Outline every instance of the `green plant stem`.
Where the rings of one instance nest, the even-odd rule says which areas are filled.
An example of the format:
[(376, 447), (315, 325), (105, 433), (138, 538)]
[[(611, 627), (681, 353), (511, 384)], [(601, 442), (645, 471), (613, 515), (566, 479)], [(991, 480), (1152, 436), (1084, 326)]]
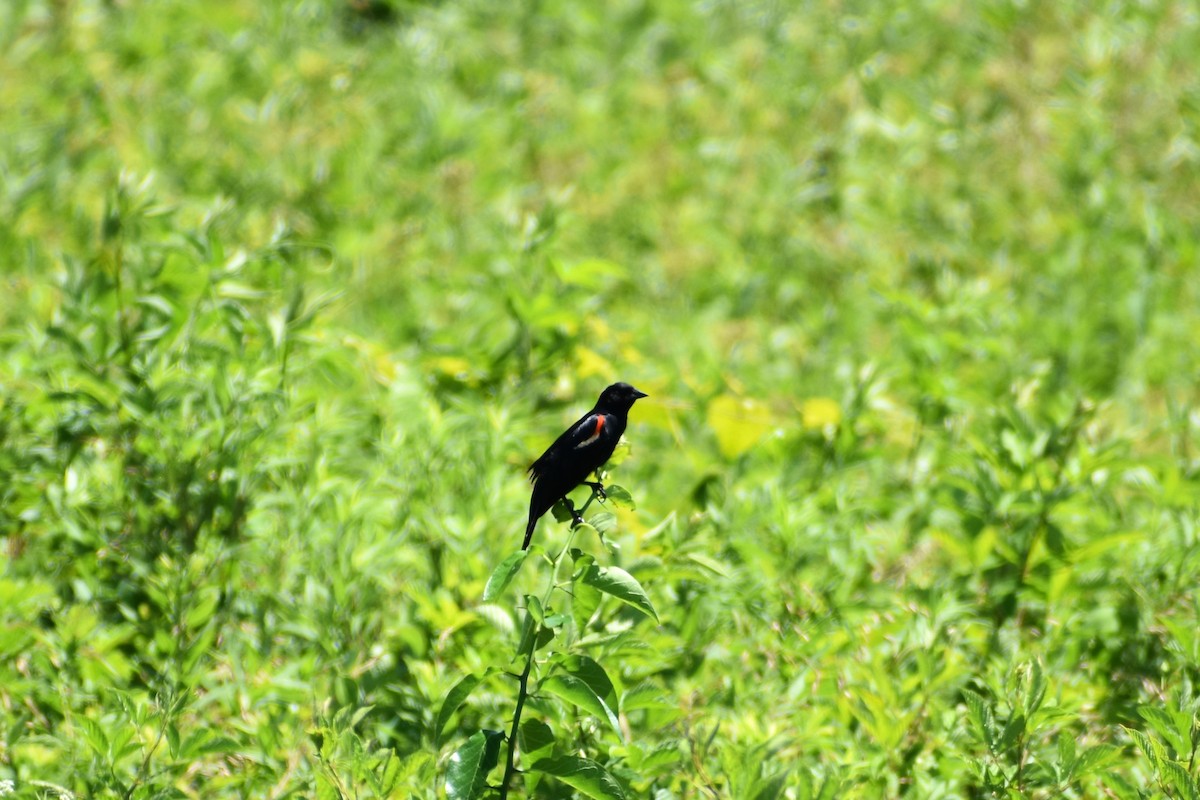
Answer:
[[(523, 671), (518, 677), (518, 694), (508, 739), (508, 747), (505, 770), (499, 789), (499, 800), (507, 800), (511, 781), (515, 773), (515, 757), (520, 720), (528, 694), (528, 685), (537, 647), (537, 639), (543, 623), (539, 622), (535, 625), (531, 638), (531, 645)], [(573, 523), (567, 540), (562, 550), (554, 560), (554, 568), (550, 583), (542, 600), (543, 609), (547, 608), (554, 590), (557, 586), (559, 569), (573, 542), (577, 523)], [(593, 488), (591, 496), (577, 512), (581, 515), (598, 496), (598, 492)]]
[[(515, 760), (516, 744), (521, 716), (528, 693), (528, 681), (534, 660), (534, 650), (531, 649), (524, 668), (518, 679), (519, 690), (508, 740), (508, 748), (505, 771), (500, 787), (500, 800), (507, 800), (510, 783), (515, 770), (514, 764)], [(536, 649), (536, 637), (539, 630), (535, 630), (533, 642)]]
[[(577, 511), (581, 518), (583, 514), (594, 501), (598, 498), (599, 494), (597, 490), (593, 488), (589, 498)], [(572, 536), (577, 525), (573, 523), (571, 528)]]

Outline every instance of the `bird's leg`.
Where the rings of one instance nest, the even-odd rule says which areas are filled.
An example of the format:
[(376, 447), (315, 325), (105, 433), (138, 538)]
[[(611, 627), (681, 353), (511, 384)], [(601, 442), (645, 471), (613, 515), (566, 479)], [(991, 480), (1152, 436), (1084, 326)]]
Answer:
[(575, 508), (574, 504), (570, 498), (564, 497), (563, 501), (572, 518), (572, 527), (578, 526), (584, 522), (582, 515)]
[(606, 502), (607, 497), (604, 485), (599, 481), (584, 481), (583, 484), (589, 486), (597, 496), (601, 502)]

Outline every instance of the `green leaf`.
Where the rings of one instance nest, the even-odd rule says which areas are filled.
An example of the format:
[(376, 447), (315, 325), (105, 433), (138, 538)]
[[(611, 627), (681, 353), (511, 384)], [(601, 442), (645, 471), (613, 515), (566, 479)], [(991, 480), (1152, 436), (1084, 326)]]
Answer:
[(490, 674), (491, 669), (481, 675), (469, 674), (458, 681), (448, 692), (439, 711), (434, 725), (433, 736), (435, 744), (440, 745), (444, 728), (450, 717), (484, 678)]
[(478, 731), (469, 738), (450, 758), (446, 774), (446, 796), (455, 800), (476, 800), (484, 796), (486, 789), (486, 777), (488, 771), (485, 767), (489, 745), (489, 736), (483, 731)]
[(977, 693), (971, 690), (964, 690), (964, 698), (968, 709), (970, 720), (980, 741), (993, 751), (996, 738), (995, 724), (992, 710), (985, 699)]
[(725, 578), (731, 577), (732, 573), (728, 567), (720, 562), (702, 553), (696, 552), (686, 554), (686, 558), (707, 570), (715, 574)]
[(540, 625), (536, 623), (531, 614), (527, 610), (523, 618), (521, 636), (516, 650), (517, 656), (527, 656), (533, 653), (536, 648), (536, 638), (542, 629)]
[(1114, 550), (1121, 550), (1145, 540), (1145, 534), (1140, 532), (1135, 533), (1122, 533), (1098, 537), (1074, 549), (1071, 554), (1071, 562), (1078, 564), (1082, 564), (1106, 554)]
[(1104, 785), (1118, 800), (1142, 800), (1142, 795), (1136, 787), (1125, 778), (1118, 773), (1114, 772), (1109, 772), (1100, 777)]
[(118, 763), (127, 757), (142, 749), (142, 743), (134, 739), (135, 729), (128, 725), (123, 725), (114, 732), (110, 747), (110, 758), (113, 764)]
[(625, 796), (620, 784), (602, 767), (594, 761), (573, 756), (559, 756), (539, 760), (532, 765), (531, 770), (538, 771), (554, 777), (594, 800), (624, 800)]
[(571, 593), (571, 609), (572, 617), (578, 629), (582, 632), (600, 604), (602, 596), (600, 591), (595, 587), (584, 582), (585, 571), (573, 581)]
[(1047, 686), (1045, 676), (1039, 659), (1035, 659), (1029, 662), (1029, 682), (1023, 704), (1025, 717), (1030, 718), (1043, 702)]
[(1055, 556), (1059, 558), (1063, 558), (1067, 551), (1067, 540), (1062, 530), (1056, 525), (1052, 523), (1046, 523), (1044, 538), (1048, 550)]
[(633, 607), (652, 618), (657, 622), (659, 619), (643, 588), (629, 573), (618, 567), (601, 567), (592, 565), (583, 576), (583, 583), (612, 596)]
[(610, 705), (585, 679), (573, 674), (560, 674), (549, 677), (540, 684), (539, 691), (552, 694), (598, 718), (607, 720), (616, 732), (623, 738), (615, 708)]
[(1082, 778), (1107, 766), (1121, 757), (1122, 750), (1118, 746), (1107, 744), (1099, 744), (1085, 750), (1077, 757), (1074, 768), (1074, 777)]
[(594, 536), (600, 539), (600, 533), (590, 522), (582, 522), (578, 525), (572, 527), (577, 541), (585, 540), (590, 536)]
[(1076, 744), (1074, 736), (1067, 734), (1059, 734), (1057, 746), (1058, 754), (1058, 762), (1061, 774), (1066, 775), (1070, 774), (1074, 768), (1076, 760)]
[(535, 622), (539, 624), (543, 623), (545, 616), (545, 612), (539, 599), (533, 595), (525, 595), (524, 599), (529, 617)]
[(494, 569), (485, 586), (482, 598), (482, 602), (492, 602), (499, 598), (520, 570), (528, 554), (528, 550), (521, 550), (508, 556)]
[(614, 261), (596, 258), (588, 258), (580, 261), (566, 262), (559, 259), (552, 259), (551, 264), (560, 279), (564, 283), (584, 290), (595, 291), (625, 278), (628, 271), (626, 267)]
[(186, 737), (178, 747), (179, 757), (184, 760), (195, 759), (207, 754), (222, 754), (236, 752), (240, 749), (239, 743), (228, 737), (219, 735), (213, 728), (198, 728)]
[(541, 720), (529, 719), (521, 723), (518, 738), (523, 761), (535, 761), (550, 754), (555, 743), (554, 735), (551, 728)]
[(652, 774), (666, 774), (677, 771), (678, 765), (683, 757), (679, 743), (675, 741), (668, 741), (658, 745), (652, 750), (648, 752), (634, 744), (627, 746), (626, 761), (642, 777)]
[(1138, 708), (1138, 713), (1146, 721), (1150, 728), (1169, 744), (1177, 757), (1188, 754), (1191, 749), (1190, 740), (1190, 730), (1181, 734), (1175, 718), (1167, 709), (1160, 706), (1152, 705), (1143, 705)]
[(541, 622), (544, 618), (544, 613), (539, 600), (528, 594), (525, 598), (527, 604), (520, 642), (517, 649), (518, 655), (528, 655), (543, 647), (555, 638), (556, 629), (544, 626)]
[(192, 628), (198, 628), (209, 620), (213, 615), (219, 603), (221, 596), (220, 588), (216, 586), (206, 586), (197, 591), (197, 596), (194, 604), (187, 613), (185, 617), (186, 624)]
[(578, 548), (572, 548), (570, 554), (574, 562), (575, 570), (572, 581), (571, 598), (571, 606), (572, 616), (579, 630), (583, 631), (600, 603), (601, 597), (600, 591), (594, 587), (584, 583), (584, 579), (595, 561), (594, 557)]
[(134, 337), (134, 340), (140, 343), (152, 343), (162, 338), (172, 330), (173, 326), (171, 322), (143, 330)]
[(667, 701), (663, 689), (654, 683), (645, 682), (623, 692), (620, 702), (620, 707), (627, 714), (632, 710), (653, 709), (658, 710), (676, 708), (677, 704)]
[(243, 749), (243, 745), (236, 740), (226, 736), (215, 736), (204, 743), (196, 752), (200, 755), (227, 754), (236, 753)]
[[(1024, 715), (1018, 714), (1011, 718), (1005, 727), (996, 744), (996, 751), (1004, 751), (1013, 746), (1026, 729), (1026, 719)], [(1068, 736), (1059, 736), (1060, 740), (1069, 738), (1072, 744), (1074, 740)]]
[(146, 309), (156, 311), (161, 315), (168, 318), (172, 318), (175, 313), (175, 308), (167, 299), (160, 295), (143, 295), (135, 298), (135, 303), (139, 306)]
[(540, 650), (550, 643), (556, 637), (556, 629), (547, 627), (544, 627), (540, 629), (535, 646), (535, 650)]
[(1159, 770), (1161, 762), (1165, 760), (1165, 753), (1162, 752), (1162, 747), (1159, 743), (1140, 731), (1123, 726), (1123, 728), (1150, 761), (1156, 770)]
[(1160, 766), (1160, 770), (1168, 782), (1173, 785), (1183, 800), (1200, 800), (1200, 787), (1183, 766), (1174, 761), (1164, 761)]
[(846, 781), (843, 773), (835, 769), (831, 769), (825, 775), (814, 796), (814, 800), (832, 800), (842, 796), (842, 791), (843, 785)]
[(97, 722), (87, 717), (81, 716), (77, 718), (83, 734), (83, 738), (96, 755), (103, 757), (107, 755), (109, 744), (103, 729)]
[(246, 284), (227, 280), (219, 283), (216, 290), (218, 295), (223, 298), (239, 300), (253, 300), (265, 297), (267, 293)]
[(618, 485), (610, 485), (605, 488), (607, 502), (611, 502), (614, 506), (624, 508), (635, 509), (636, 506), (632, 497), (628, 491), (623, 487)]
[(485, 774), (495, 768), (499, 762), (500, 747), (505, 738), (503, 731), (485, 729), (481, 732), (485, 735), (486, 742), (482, 764)]
[(559, 522), (565, 522), (572, 519), (572, 515), (563, 499), (559, 501), (552, 506), (551, 511), (554, 519)]
[(589, 521), (592, 527), (596, 530), (599, 535), (603, 536), (608, 534), (615, 530), (617, 526), (617, 522), (615, 514), (606, 511), (602, 511), (592, 515)]
[(570, 674), (581, 679), (611, 708), (615, 710), (618, 708), (618, 698), (614, 687), (606, 672), (598, 662), (588, 656), (580, 654), (574, 654), (563, 657), (559, 663)]
[(786, 770), (756, 783), (753, 788), (750, 795), (752, 800), (778, 800), (783, 794), (789, 774)]

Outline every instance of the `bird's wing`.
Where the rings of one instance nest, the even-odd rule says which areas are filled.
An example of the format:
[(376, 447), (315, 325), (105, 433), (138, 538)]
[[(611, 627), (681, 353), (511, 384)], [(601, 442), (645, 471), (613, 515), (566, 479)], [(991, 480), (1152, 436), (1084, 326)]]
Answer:
[(589, 447), (598, 441), (608, 421), (608, 417), (604, 414), (593, 411), (588, 413), (562, 434), (555, 441), (529, 468), (531, 482), (535, 482), (549, 465), (563, 454)]

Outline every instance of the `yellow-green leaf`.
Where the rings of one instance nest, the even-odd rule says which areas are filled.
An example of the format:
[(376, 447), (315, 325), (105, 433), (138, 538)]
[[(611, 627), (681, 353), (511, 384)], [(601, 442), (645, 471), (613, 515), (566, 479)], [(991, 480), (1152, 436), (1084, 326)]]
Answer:
[(761, 439), (776, 427), (774, 419), (766, 405), (756, 400), (728, 395), (721, 395), (710, 402), (707, 411), (707, 423), (716, 436), (721, 454), (728, 458), (736, 458), (755, 446)]

